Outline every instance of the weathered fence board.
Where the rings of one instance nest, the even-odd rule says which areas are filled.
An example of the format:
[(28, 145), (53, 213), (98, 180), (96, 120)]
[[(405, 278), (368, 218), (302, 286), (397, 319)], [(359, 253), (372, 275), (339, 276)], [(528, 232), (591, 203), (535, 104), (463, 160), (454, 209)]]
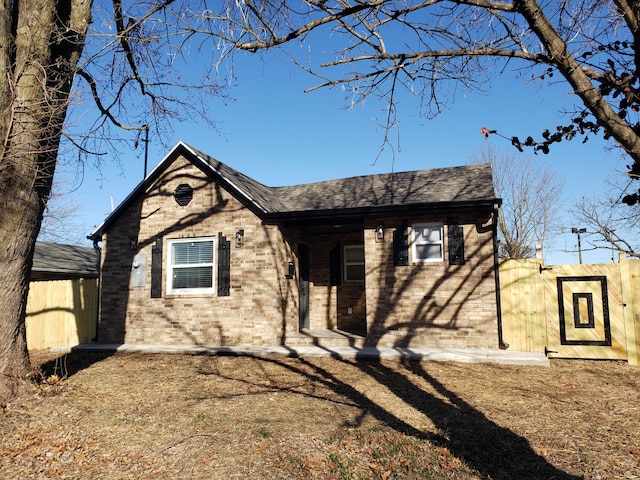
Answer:
[(27, 346), (31, 350), (36, 350), (77, 345), (90, 342), (96, 336), (97, 320), (98, 279), (71, 279), (69, 280), (35, 281), (30, 283), (26, 319)]
[(502, 318), (503, 340), (509, 344), (509, 348), (520, 351), (543, 351), (546, 344), (546, 331), (544, 310), (539, 307), (544, 303), (544, 292), (542, 279), (539, 272), (539, 265), (533, 260), (515, 261), (511, 260), (500, 263), (500, 283)]
[[(635, 261), (631, 262), (621, 262), (621, 278), (629, 281), (622, 281), (622, 293), (625, 304), (624, 307), (624, 316), (625, 330), (627, 338), (627, 353), (630, 363), (637, 365), (640, 364), (640, 261)], [(635, 363), (631, 360), (635, 358)]]

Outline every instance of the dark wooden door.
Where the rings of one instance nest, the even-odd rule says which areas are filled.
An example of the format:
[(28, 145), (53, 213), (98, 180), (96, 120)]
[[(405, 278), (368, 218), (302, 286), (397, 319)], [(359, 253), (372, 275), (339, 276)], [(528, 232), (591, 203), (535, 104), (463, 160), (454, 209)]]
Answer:
[(298, 259), (299, 281), (298, 285), (299, 293), (299, 329), (305, 329), (309, 328), (309, 291), (310, 259), (309, 247), (303, 244), (299, 244), (298, 249)]

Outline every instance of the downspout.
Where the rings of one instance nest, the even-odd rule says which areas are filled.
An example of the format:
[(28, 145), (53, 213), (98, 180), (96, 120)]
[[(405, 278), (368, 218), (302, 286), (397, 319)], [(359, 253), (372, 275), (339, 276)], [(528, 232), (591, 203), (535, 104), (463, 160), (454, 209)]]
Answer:
[(501, 301), (501, 294), (499, 270), (499, 263), (498, 234), (498, 218), (500, 203), (495, 203), (492, 214), (493, 218), (493, 223), (492, 227), (493, 231), (494, 265), (494, 269), (496, 289), (497, 324), (498, 328), (498, 334), (499, 348), (504, 350), (508, 349), (510, 345), (504, 341), (503, 336)]
[(101, 277), (102, 273), (101, 270), (102, 259), (101, 254), (102, 250), (98, 243), (100, 240), (94, 237), (93, 240), (93, 248), (97, 251), (99, 255), (98, 266), (98, 278), (97, 293), (96, 316), (96, 332), (95, 336), (91, 341), (95, 342), (99, 339), (99, 324), (101, 301)]

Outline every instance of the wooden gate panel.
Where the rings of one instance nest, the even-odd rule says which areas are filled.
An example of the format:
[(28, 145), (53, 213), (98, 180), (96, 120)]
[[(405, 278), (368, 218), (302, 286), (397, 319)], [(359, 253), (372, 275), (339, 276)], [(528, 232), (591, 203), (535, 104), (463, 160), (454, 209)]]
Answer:
[(627, 359), (622, 293), (619, 270), (605, 265), (574, 265), (572, 266), (557, 266), (543, 272), (545, 291), (545, 301), (548, 347), (549, 356), (566, 358)]

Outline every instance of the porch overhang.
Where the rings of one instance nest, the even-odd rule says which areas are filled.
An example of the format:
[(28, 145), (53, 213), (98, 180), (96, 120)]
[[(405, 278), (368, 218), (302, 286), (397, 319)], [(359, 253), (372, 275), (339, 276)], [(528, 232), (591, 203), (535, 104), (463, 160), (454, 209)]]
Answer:
[(386, 217), (395, 217), (425, 215), (446, 215), (471, 213), (490, 214), (496, 210), (501, 205), (501, 198), (482, 201), (447, 202), (420, 204), (374, 206), (323, 210), (292, 211), (272, 213), (265, 215), (264, 223), (295, 227), (307, 227), (352, 225), (362, 227), (367, 218), (379, 219)]

